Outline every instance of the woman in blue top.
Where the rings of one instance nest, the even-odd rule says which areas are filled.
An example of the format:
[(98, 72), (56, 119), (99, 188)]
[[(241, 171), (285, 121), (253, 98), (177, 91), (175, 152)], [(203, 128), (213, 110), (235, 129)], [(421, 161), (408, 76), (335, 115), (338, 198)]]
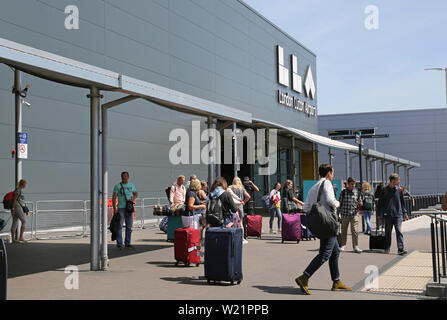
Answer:
[(190, 181), (190, 186), (186, 194), (185, 204), (186, 203), (185, 217), (182, 217), (184, 227), (191, 227), (199, 229), (199, 223), (201, 215), (201, 211), (206, 209), (206, 205), (201, 203), (200, 199), (199, 199), (198, 195), (201, 189), (201, 183), (198, 179), (194, 179)]

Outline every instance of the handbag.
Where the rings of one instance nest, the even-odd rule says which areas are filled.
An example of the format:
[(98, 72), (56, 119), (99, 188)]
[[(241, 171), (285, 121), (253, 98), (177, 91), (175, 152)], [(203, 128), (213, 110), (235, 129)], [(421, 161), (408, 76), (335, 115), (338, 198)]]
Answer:
[(337, 217), (336, 213), (330, 210), (326, 209), (322, 203), (320, 203), (320, 199), (324, 184), (325, 180), (321, 185), (318, 192), (317, 202), (313, 204), (310, 210), (306, 215), (307, 226), (310, 230), (317, 238), (322, 239), (327, 239), (338, 234), (340, 224)]
[(29, 209), (26, 205), (22, 207), (22, 209), (25, 214), (28, 213), (29, 213), (30, 210)]
[(127, 199), (126, 192), (125, 194), (124, 188), (122, 183), (120, 183), (121, 185), (121, 189), (123, 193), (126, 202), (125, 213), (129, 215), (133, 213), (134, 211), (134, 205), (133, 201)]

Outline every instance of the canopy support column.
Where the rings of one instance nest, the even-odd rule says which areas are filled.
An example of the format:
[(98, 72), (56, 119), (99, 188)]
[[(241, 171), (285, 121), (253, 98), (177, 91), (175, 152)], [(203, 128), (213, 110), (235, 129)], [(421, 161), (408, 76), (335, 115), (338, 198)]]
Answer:
[[(22, 169), (23, 159), (19, 158), (19, 154), (20, 150), (18, 150), (18, 146), (19, 140), (18, 133), (22, 131), (22, 100), (20, 95), (21, 87), (21, 73), (18, 69), (14, 69), (14, 85), (13, 92), (15, 95), (15, 144), (14, 148), (15, 152), (15, 175), (14, 188), (17, 184), (22, 178)], [(18, 220), (17, 228), (15, 232), (16, 239), (12, 240), (19, 240), (22, 224), (20, 220)]]
[(100, 98), (101, 98), (99, 90), (95, 87), (91, 87), (89, 96), (90, 100), (90, 176), (90, 187), (91, 209), (90, 231), (91, 235), (90, 252), (91, 258), (90, 267), (91, 271), (96, 271), (100, 270), (99, 256), (100, 242), (100, 218), (99, 195), (99, 130), (98, 125), (100, 105)]
[(234, 177), (236, 177), (238, 176), (237, 155), (237, 123), (235, 122), (233, 122), (233, 163), (234, 173)]

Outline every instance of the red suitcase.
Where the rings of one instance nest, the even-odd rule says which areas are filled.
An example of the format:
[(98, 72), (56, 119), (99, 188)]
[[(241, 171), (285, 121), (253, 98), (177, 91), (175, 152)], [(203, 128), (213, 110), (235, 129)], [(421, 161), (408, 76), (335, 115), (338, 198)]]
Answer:
[(247, 236), (253, 236), (261, 238), (262, 230), (262, 216), (258, 215), (247, 215)]
[(196, 229), (192, 228), (180, 228), (175, 230), (174, 237), (174, 249), (175, 253), (176, 267), (180, 261), (185, 263), (188, 267), (190, 264), (194, 264), (198, 267), (200, 263), (200, 231)]

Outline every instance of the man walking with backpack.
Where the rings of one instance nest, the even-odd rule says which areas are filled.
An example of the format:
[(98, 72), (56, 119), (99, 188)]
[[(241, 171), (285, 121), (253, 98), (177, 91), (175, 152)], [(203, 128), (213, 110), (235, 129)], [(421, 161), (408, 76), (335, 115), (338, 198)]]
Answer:
[[(336, 234), (326, 239), (320, 239), (320, 248), (319, 253), (312, 261), (301, 276), (294, 280), (306, 296), (311, 294), (308, 288), (308, 280), (325, 262), (329, 260), (329, 264), (331, 276), (333, 282), (332, 291), (351, 291), (352, 289), (341, 282), (340, 277), (338, 263), (340, 252)], [(340, 204), (335, 197), (332, 182), (334, 175), (334, 170), (332, 166), (327, 164), (322, 164), (319, 168), (319, 174), (321, 178), (309, 191), (304, 207), (305, 212), (309, 212), (314, 204), (317, 203), (319, 198), (320, 202), (327, 210), (334, 212)], [(321, 195), (319, 197), (320, 191), (321, 186)]]
[(407, 212), (404, 201), (403, 191), (402, 187), (399, 187), (400, 179), (399, 174), (390, 174), (390, 184), (383, 189), (377, 205), (377, 217), (381, 223), (384, 219), (385, 225), (385, 229), (386, 247), (385, 252), (389, 254), (392, 241), (391, 238), (393, 225), (395, 229), (398, 249), (398, 255), (404, 255), (408, 253), (404, 248), (403, 235), (401, 231), (401, 228), (403, 220), (408, 220)]

